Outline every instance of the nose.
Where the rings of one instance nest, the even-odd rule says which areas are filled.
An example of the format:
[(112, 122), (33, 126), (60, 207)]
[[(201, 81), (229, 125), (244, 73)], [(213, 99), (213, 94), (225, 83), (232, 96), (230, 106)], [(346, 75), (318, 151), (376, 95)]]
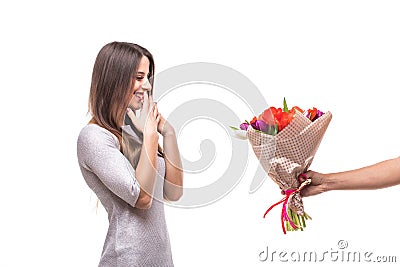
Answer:
[(144, 83), (143, 83), (141, 87), (142, 87), (143, 91), (144, 90), (150, 91), (152, 88), (152, 87), (148, 79), (146, 79)]

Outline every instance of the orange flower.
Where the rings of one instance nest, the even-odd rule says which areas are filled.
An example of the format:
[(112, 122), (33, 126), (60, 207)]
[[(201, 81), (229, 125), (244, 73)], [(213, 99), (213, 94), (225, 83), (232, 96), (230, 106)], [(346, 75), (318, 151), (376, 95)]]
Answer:
[(259, 116), (259, 120), (263, 120), (265, 122), (269, 125), (275, 125), (276, 123), (275, 115), (276, 113), (276, 108), (272, 107), (270, 107), (262, 112)]
[(318, 110), (316, 110), (318, 109), (314, 107), (313, 109), (308, 109), (308, 118), (312, 121), (314, 120), (317, 115)]
[(255, 115), (252, 120), (251, 119), (250, 124), (252, 124), (256, 122), (257, 121), (257, 117)]
[(277, 125), (278, 127), (278, 132), (284, 129), (291, 121), (292, 120), (295, 113), (295, 109), (300, 110), (302, 110), (300, 108), (296, 107), (292, 108), (290, 111), (286, 112), (281, 109), (283, 108), (279, 108), (271, 107), (267, 109), (263, 111), (264, 112), (259, 115), (259, 120), (263, 120), (266, 124), (271, 125)]
[(281, 115), (278, 125), (278, 131), (280, 131), (284, 129), (291, 121), (293, 118), (294, 112), (290, 111), (291, 112), (282, 112)]
[(296, 110), (300, 112), (300, 113), (304, 113), (304, 110), (303, 110), (297, 106), (295, 106), (290, 110), (294, 112)]

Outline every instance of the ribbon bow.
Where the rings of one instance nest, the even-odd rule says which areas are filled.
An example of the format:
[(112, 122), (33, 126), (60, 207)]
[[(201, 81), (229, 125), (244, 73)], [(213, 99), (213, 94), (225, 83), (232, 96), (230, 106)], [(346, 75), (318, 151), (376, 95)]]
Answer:
[[(310, 184), (311, 183), (311, 179), (309, 178), (302, 182), (298, 189), (289, 189), (284, 192), (285, 193), (285, 197), (281, 200), (271, 206), (265, 213), (263, 217), (264, 218), (266, 217), (267, 213), (271, 210), (276, 206), (282, 203), (283, 203), (281, 215), (281, 220), (282, 228), (285, 235), (286, 233), (285, 226), (285, 222), (289, 222), (289, 223), (293, 229), (296, 229), (300, 227), (294, 223), (288, 214), (288, 211), (287, 204), (290, 198), (294, 193), (299, 192), (306, 186)], [(306, 178), (305, 174), (304, 174), (299, 175)], [(306, 216), (310, 218), (308, 215)]]

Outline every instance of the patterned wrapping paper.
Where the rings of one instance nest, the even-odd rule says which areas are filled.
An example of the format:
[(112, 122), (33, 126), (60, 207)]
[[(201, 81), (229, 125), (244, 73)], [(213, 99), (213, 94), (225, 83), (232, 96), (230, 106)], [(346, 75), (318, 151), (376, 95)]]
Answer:
[[(275, 136), (270, 135), (254, 130), (250, 125), (246, 134), (255, 154), (259, 160), (263, 168), (270, 178), (279, 186), (281, 190), (296, 189), (300, 186), (298, 179), (299, 175), (307, 171), (313, 160), (322, 139), (332, 118), (332, 115), (329, 111), (313, 122), (297, 111), (291, 123)], [(288, 204), (292, 211), (300, 215), (304, 215), (304, 206), (299, 192), (295, 192), (290, 198)]]

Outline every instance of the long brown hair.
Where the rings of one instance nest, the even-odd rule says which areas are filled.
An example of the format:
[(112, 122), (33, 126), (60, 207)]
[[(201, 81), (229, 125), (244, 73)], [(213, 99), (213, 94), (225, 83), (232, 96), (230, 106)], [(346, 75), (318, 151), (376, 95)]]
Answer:
[[(132, 90), (135, 81), (139, 63), (143, 56), (147, 57), (150, 63), (149, 70), (149, 77), (153, 77), (155, 68), (152, 54), (146, 49), (136, 44), (124, 42), (112, 42), (104, 46), (99, 52), (95, 61), (92, 77), (89, 99), (89, 111), (92, 116), (91, 123), (95, 123), (108, 130), (112, 133), (117, 136), (122, 148), (122, 126), (128, 105), (132, 96)], [(154, 78), (149, 80), (153, 89)]]

